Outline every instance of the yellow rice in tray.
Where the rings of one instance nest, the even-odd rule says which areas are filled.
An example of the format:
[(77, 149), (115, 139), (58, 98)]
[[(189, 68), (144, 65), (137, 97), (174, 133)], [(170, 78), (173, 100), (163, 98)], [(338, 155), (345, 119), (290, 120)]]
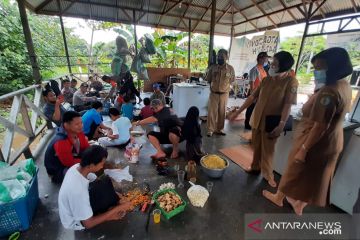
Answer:
[(211, 169), (222, 169), (226, 167), (226, 163), (223, 159), (216, 155), (207, 155), (203, 160), (203, 165), (208, 168)]

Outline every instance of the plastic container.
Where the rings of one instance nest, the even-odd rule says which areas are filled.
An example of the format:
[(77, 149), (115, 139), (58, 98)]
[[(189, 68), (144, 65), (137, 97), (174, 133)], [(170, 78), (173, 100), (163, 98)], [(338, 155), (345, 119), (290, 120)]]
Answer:
[(30, 226), (33, 217), (39, 200), (38, 183), (38, 179), (37, 175), (39, 170), (37, 169), (36, 173), (30, 183), (30, 186), (25, 196), (11, 202), (3, 204), (0, 204), (0, 237), (4, 237), (9, 235), (17, 231), (22, 231), (27, 230)]
[[(160, 210), (167, 220), (168, 219), (169, 219), (180, 213), (184, 211), (187, 204), (175, 190), (171, 189), (164, 189), (166, 190), (159, 191), (153, 195), (153, 199), (156, 205)], [(167, 212), (163, 209), (161, 208), (159, 203), (157, 200), (158, 197), (168, 192), (172, 192), (176, 194), (181, 200), (182, 201), (182, 205), (179, 206), (173, 210), (169, 212)]]

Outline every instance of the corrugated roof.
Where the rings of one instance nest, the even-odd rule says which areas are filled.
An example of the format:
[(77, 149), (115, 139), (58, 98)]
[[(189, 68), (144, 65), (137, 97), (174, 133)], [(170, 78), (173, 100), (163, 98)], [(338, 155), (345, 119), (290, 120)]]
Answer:
[[(135, 11), (135, 21), (140, 25), (188, 31), (188, 21), (192, 19), (192, 28), (195, 32), (204, 33), (208, 33), (210, 29), (211, 15), (211, 0), (129, 0), (125, 1), (121, 0), (59, 0), (61, 5), (61, 11), (58, 8), (57, 0), (26, 0), (28, 8), (38, 14), (51, 15), (59, 15), (60, 13), (64, 16), (75, 17), (97, 20), (119, 22), (128, 24), (134, 22), (133, 13)], [(304, 6), (302, 0), (218, 0), (216, 8), (216, 18), (215, 34), (230, 35), (232, 20), (232, 8), (234, 11), (234, 27), (236, 36), (257, 31), (261, 31), (282, 26), (288, 26), (297, 23), (305, 22), (305, 17), (303, 13)], [(310, 2), (313, 2), (313, 10), (321, 5), (320, 9), (313, 15), (313, 20), (353, 13), (360, 12), (360, 0), (306, 0), (306, 7), (308, 10)]]

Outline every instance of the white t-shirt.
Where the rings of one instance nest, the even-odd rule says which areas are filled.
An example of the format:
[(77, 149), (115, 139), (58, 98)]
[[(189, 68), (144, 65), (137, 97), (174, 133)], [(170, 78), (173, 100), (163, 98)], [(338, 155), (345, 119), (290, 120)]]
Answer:
[(88, 189), (90, 181), (82, 175), (77, 169), (80, 164), (76, 164), (67, 171), (59, 192), (58, 202), (59, 208), (59, 213), (61, 221), (63, 225), (66, 229), (79, 230), (85, 229), (81, 222), (81, 221), (89, 219), (93, 216), (93, 212), (90, 203), (89, 191)]
[(121, 117), (112, 123), (112, 127), (113, 135), (119, 135), (119, 138), (114, 141), (118, 142), (127, 142), (130, 138), (130, 130), (132, 127), (132, 125), (128, 117)]

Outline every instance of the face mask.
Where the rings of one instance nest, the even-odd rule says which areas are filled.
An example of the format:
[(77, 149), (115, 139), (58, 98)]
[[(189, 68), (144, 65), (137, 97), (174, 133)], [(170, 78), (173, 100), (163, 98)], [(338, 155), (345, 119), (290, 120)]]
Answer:
[(314, 70), (314, 73), (315, 83), (320, 84), (325, 84), (326, 82), (326, 70)]
[(226, 61), (222, 58), (218, 58), (217, 61), (219, 65), (223, 65), (225, 62)]
[(279, 75), (281, 73), (278, 73), (278, 69), (276, 68), (270, 67), (269, 71), (268, 72), (271, 77), (274, 77)]
[(315, 81), (315, 87), (314, 91), (316, 91), (323, 87), (324, 85), (325, 87), (325, 83), (319, 83)]

